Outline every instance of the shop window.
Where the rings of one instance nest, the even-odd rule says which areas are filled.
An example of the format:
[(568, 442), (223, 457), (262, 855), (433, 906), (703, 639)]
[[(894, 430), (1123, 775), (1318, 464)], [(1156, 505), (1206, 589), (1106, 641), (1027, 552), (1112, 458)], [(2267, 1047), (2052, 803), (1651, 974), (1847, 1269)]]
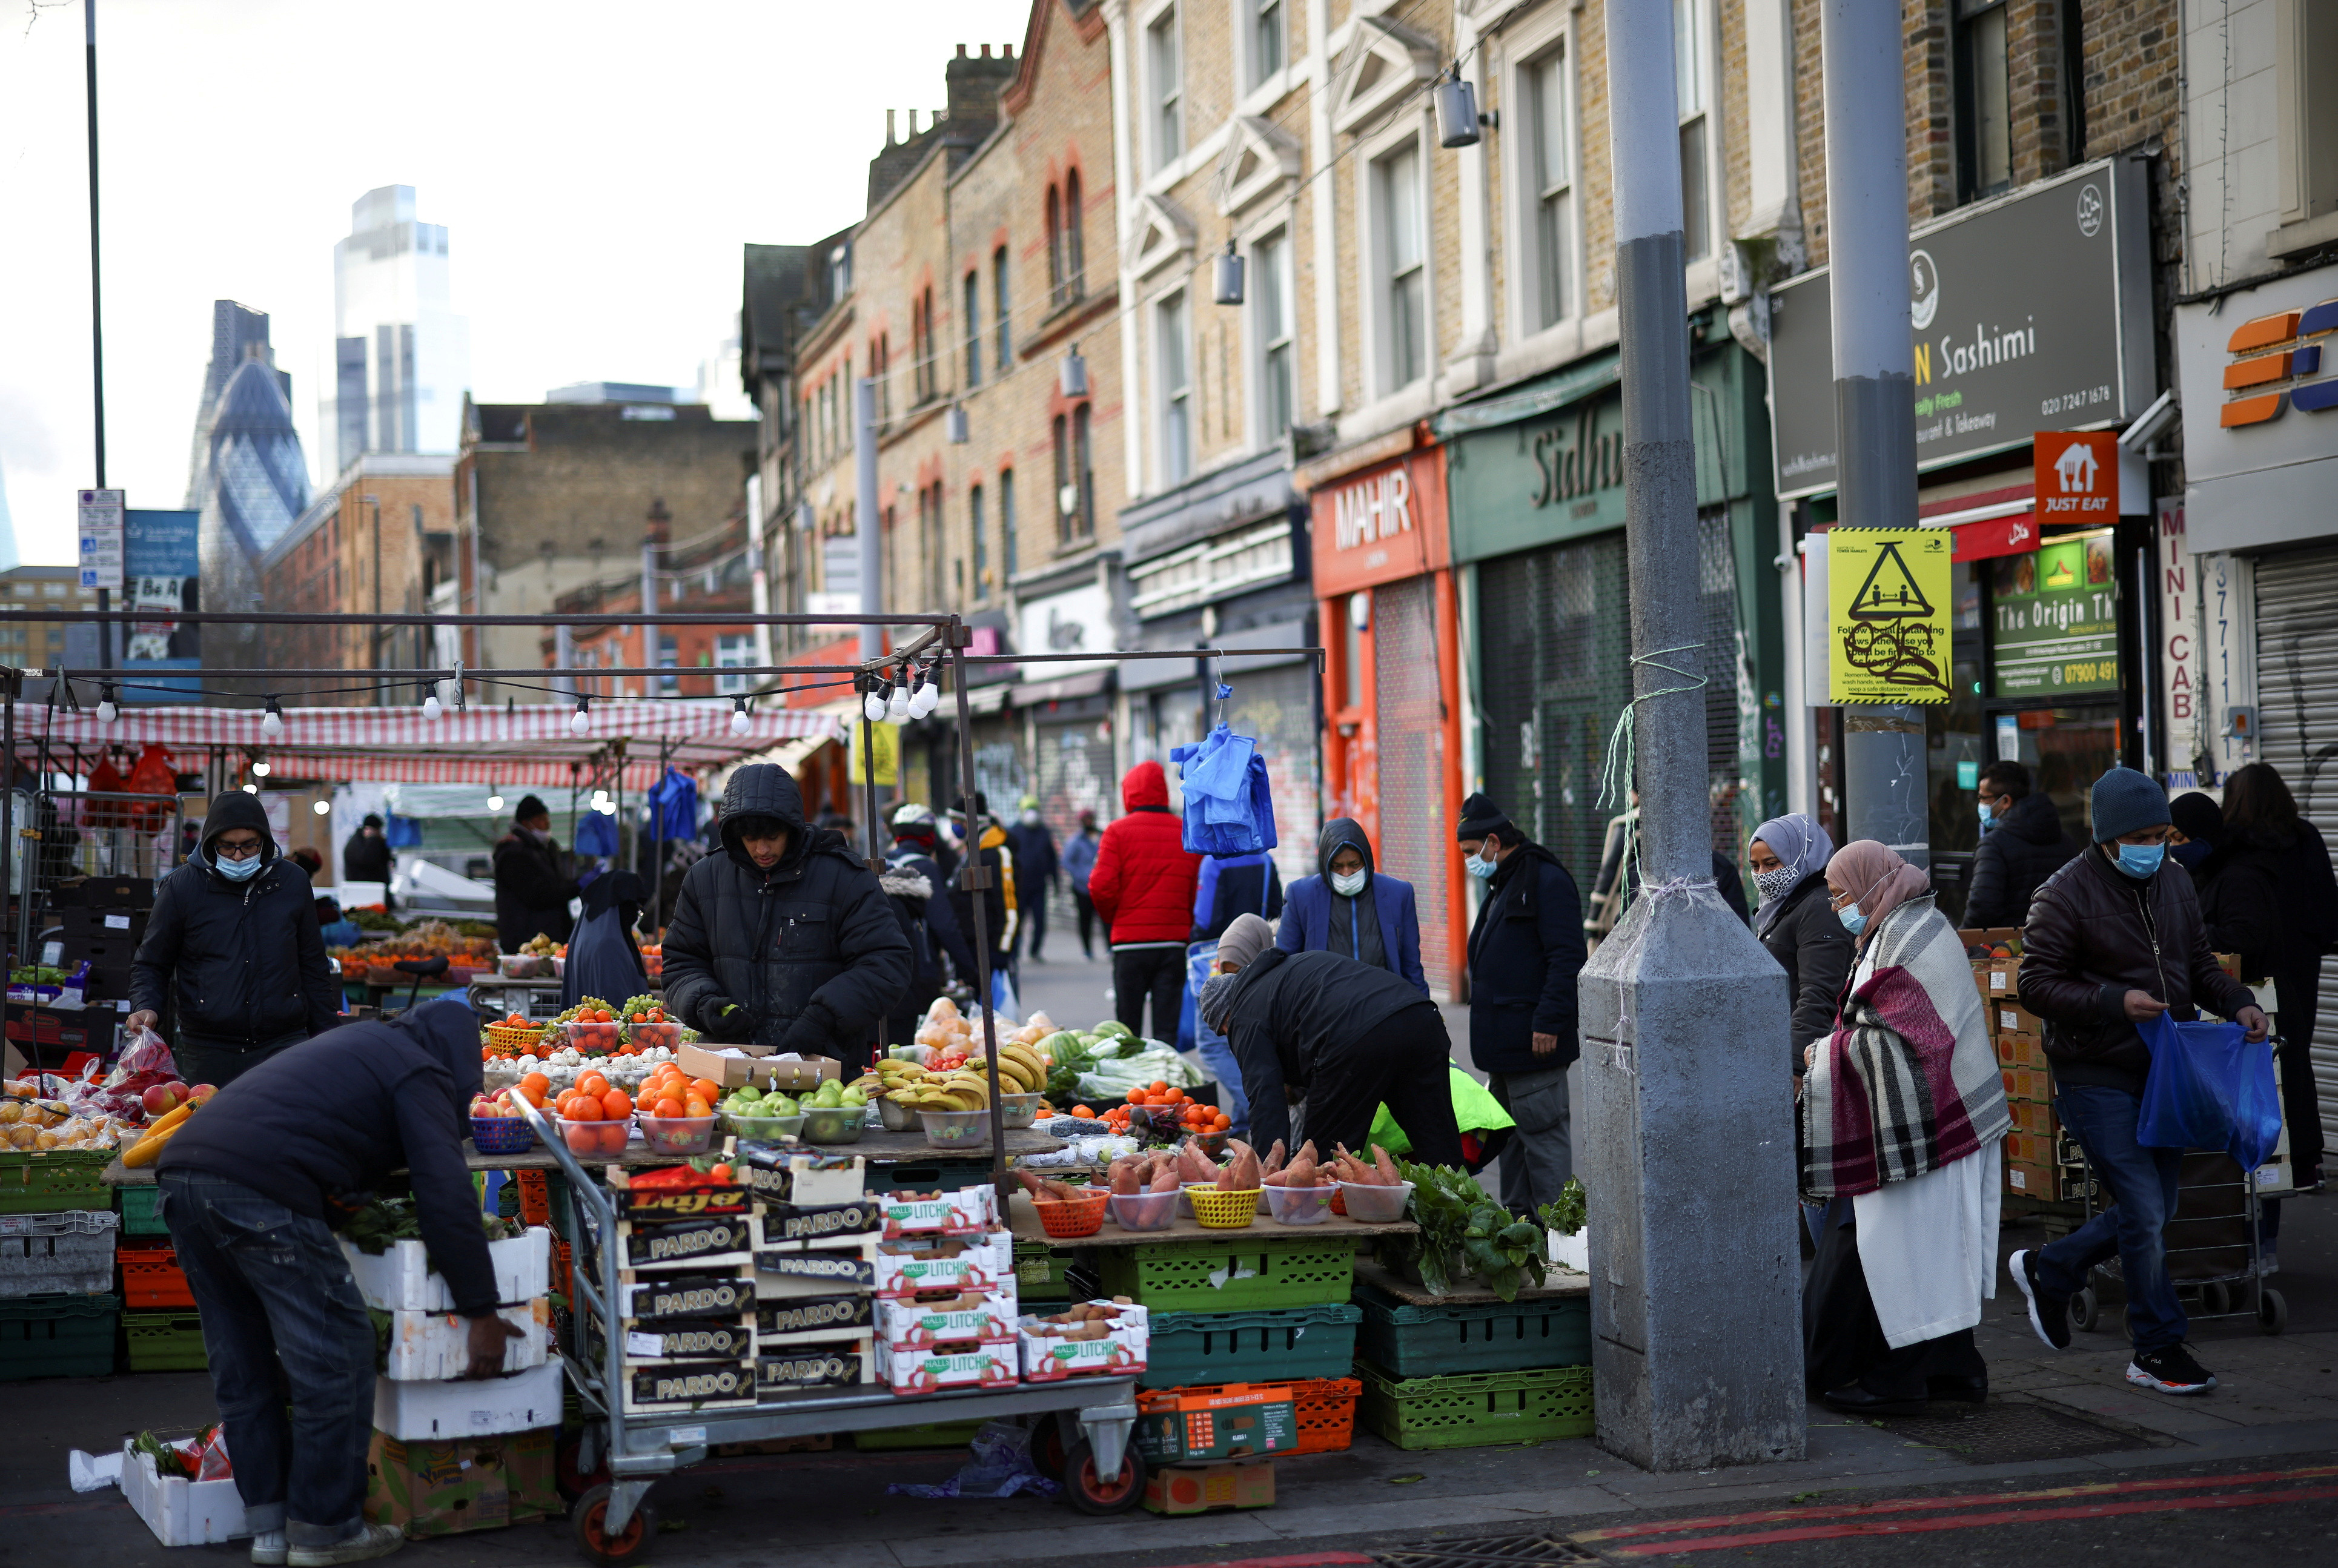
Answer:
[(2012, 184), (2009, 74), (2009, 7), (2006, 0), (1958, 0), (1953, 43), (1956, 82), (1958, 193), (1960, 201), (1970, 202), (2009, 189)]
[(1694, 261), (1706, 258), (1712, 251), (1710, 137), (1707, 103), (1710, 93), (1710, 22), (1707, 0), (1673, 0), (1684, 217), (1684, 260)]
[(1527, 119), (1524, 145), (1527, 208), (1531, 216), (1531, 247), (1534, 263), (1532, 316), (1536, 328), (1549, 328), (1570, 315), (1573, 237), (1570, 142), (1572, 122), (1569, 64), (1562, 46), (1523, 66), (1518, 74), (1521, 102)]
[(1251, 253), (1254, 278), (1254, 340), (1259, 347), (1260, 436), (1262, 443), (1280, 438), (1293, 422), (1295, 370), (1291, 249), (1288, 231), (1280, 230), (1255, 243)]
[(1418, 145), (1410, 142), (1372, 165), (1372, 181), (1380, 265), (1382, 391), (1395, 392), (1424, 376), (1427, 364), (1426, 275)]
[(1164, 485), (1184, 483), (1193, 469), (1192, 387), (1189, 353), (1187, 295), (1181, 289), (1155, 305), (1155, 353), (1161, 411), (1159, 468)]

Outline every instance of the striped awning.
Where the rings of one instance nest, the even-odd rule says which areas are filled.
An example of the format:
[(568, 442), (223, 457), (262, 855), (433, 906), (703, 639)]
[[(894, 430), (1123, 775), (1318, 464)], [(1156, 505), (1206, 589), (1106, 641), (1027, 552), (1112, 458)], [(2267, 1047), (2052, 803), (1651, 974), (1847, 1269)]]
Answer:
[(625, 788), (637, 790), (655, 783), (660, 750), (670, 747), (670, 764), (686, 772), (722, 766), (793, 740), (834, 737), (840, 729), (833, 716), (761, 703), (752, 712), (744, 733), (732, 733), (733, 704), (727, 699), (664, 701), (603, 700), (592, 702), (580, 734), (571, 703), (449, 710), (433, 721), (414, 709), (288, 707), (281, 710), (283, 729), (272, 738), (262, 732), (263, 710), (176, 706), (126, 710), (110, 725), (88, 710), (76, 712), (20, 703), (16, 712), (18, 754), (34, 756), (44, 736), (52, 752), (159, 744), (190, 764), (202, 751), (219, 746), (269, 760), (276, 775), (330, 780), (566, 787), (573, 763), (608, 759), (614, 741), (626, 742)]

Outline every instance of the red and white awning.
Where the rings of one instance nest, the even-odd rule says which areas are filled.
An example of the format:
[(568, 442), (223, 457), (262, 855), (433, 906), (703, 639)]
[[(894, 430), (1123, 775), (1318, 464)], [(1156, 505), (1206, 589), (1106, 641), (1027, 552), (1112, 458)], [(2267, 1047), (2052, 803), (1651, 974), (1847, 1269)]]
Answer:
[(791, 740), (835, 738), (841, 727), (833, 716), (762, 702), (752, 712), (744, 733), (732, 733), (733, 704), (726, 699), (657, 701), (610, 699), (591, 703), (583, 733), (574, 729), (574, 705), (550, 704), (448, 710), (433, 721), (414, 708), (285, 707), (280, 734), (263, 732), (264, 710), (191, 706), (127, 710), (110, 724), (87, 709), (77, 712), (19, 703), (16, 717), (18, 755), (34, 756), (45, 736), (52, 752), (160, 744), (190, 765), (202, 750), (220, 746), (269, 760), (277, 775), (329, 780), (567, 787), (572, 765), (604, 754), (621, 739), (626, 743), (625, 789), (641, 790), (655, 783), (661, 748), (670, 748), (670, 764), (686, 772), (729, 765)]

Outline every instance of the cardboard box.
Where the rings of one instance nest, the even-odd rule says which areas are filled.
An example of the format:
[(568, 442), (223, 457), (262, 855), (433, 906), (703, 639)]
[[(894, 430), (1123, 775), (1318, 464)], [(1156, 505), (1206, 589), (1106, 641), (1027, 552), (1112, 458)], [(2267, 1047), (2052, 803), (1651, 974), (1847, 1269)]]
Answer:
[[(453, 1312), (457, 1305), (444, 1279), (429, 1269), (425, 1242), (411, 1239), (395, 1241), (381, 1255), (366, 1254), (344, 1240), (342, 1248), (359, 1289), (369, 1308), (388, 1311)], [(548, 1294), (552, 1234), (548, 1228), (532, 1227), (522, 1236), (487, 1245), (495, 1276), (499, 1304), (526, 1303)]]
[(1046, 1313), (1025, 1317), (1017, 1327), (1026, 1382), (1050, 1382), (1078, 1375), (1140, 1372), (1146, 1369), (1149, 1338), (1149, 1315), (1145, 1308), (1103, 1301), (1087, 1304), (1112, 1307), (1118, 1315), (1102, 1338), (1073, 1339), (1039, 1331)]
[(64, 906), (54, 911), (65, 940), (84, 939), (96, 942), (129, 942), (133, 947), (145, 938), (149, 914), (124, 909)]
[(1999, 1035), (2017, 1034), (2043, 1038), (2043, 1022), (2039, 1016), (2019, 1004), (2018, 1001), (2000, 1001), (1992, 1006), (1994, 1032)]
[(970, 1236), (988, 1234), (998, 1223), (993, 1190), (986, 1184), (940, 1193), (938, 1197), (911, 1200), (897, 1195), (883, 1199), (883, 1234), (889, 1240), (909, 1236)]
[(1194, 1465), (1181, 1465), (1154, 1469), (1148, 1474), (1143, 1505), (1147, 1511), (1164, 1515), (1192, 1514), (1221, 1509), (1272, 1507), (1275, 1501), (1273, 1462), (1270, 1459), (1244, 1459)]
[(2057, 1200), (2059, 1197), (2058, 1173), (2055, 1167), (2027, 1161), (2009, 1160), (2004, 1167), (2006, 1186), (2009, 1191), (2046, 1200)]
[(1014, 1341), (1017, 1336), (1017, 1302), (1011, 1282), (1003, 1289), (984, 1294), (978, 1305), (962, 1308), (950, 1301), (936, 1306), (911, 1300), (879, 1298), (875, 1302), (875, 1332), (894, 1348), (931, 1349)]
[(1965, 947), (2009, 946), (2022, 936), (2022, 927), (1959, 928), (1957, 935)]
[(860, 1156), (828, 1152), (813, 1152), (772, 1145), (745, 1143), (736, 1165), (758, 1198), (766, 1203), (783, 1202), (813, 1207), (835, 1205), (857, 1201), (865, 1196), (865, 1162)]
[(627, 1365), (645, 1362), (731, 1360), (753, 1356), (756, 1347), (756, 1330), (744, 1318), (733, 1320), (682, 1320), (624, 1329), (624, 1357)]
[[(469, 1365), (468, 1320), (456, 1314), (392, 1310), (382, 1375), (396, 1381), (444, 1380), (464, 1377)], [(540, 1296), (530, 1302), (497, 1308), (497, 1317), (521, 1329), (523, 1336), (506, 1344), (503, 1370), (506, 1375), (544, 1365), (548, 1358), (552, 1336), (549, 1299)]]
[(818, 1244), (879, 1232), (885, 1224), (885, 1205), (879, 1200), (866, 1197), (841, 1203), (810, 1206), (783, 1202), (766, 1202), (757, 1220), (753, 1246), (757, 1250), (793, 1243)]
[(629, 1369), (625, 1376), (624, 1407), (626, 1412), (673, 1413), (752, 1406), (756, 1399), (755, 1364), (751, 1357), (726, 1360), (672, 1363), (642, 1366)]
[(2021, 960), (2016, 957), (1973, 961), (1974, 972), (1985, 999), (1992, 1003), (2007, 1002), (2019, 996), (2018, 973)]
[(506, 1527), (514, 1524), (558, 1516), (565, 1511), (555, 1482), (555, 1430), (544, 1429), (493, 1437), (443, 1441), (401, 1440), (376, 1431), (369, 1448), (364, 1515), (368, 1521), (398, 1524), (409, 1539)]
[(950, 1352), (894, 1347), (881, 1340), (876, 1342), (877, 1378), (898, 1394), (925, 1394), (943, 1388), (967, 1387), (997, 1387), (1018, 1384), (1018, 1350), (1011, 1339), (998, 1343)]
[(152, 878), (90, 877), (55, 888), (49, 897), (53, 906), (58, 908), (122, 908), (150, 911), (154, 899), (154, 882)]
[(863, 1293), (852, 1292), (760, 1300), (753, 1318), (758, 1349), (845, 1332), (872, 1331), (876, 1326), (873, 1298)]
[(2041, 1037), (2038, 1034), (2000, 1034), (1996, 1036), (1997, 1055), (2001, 1067), (2022, 1069), (2045, 1073), (2049, 1072), (2049, 1064), (2044, 1052)]
[(756, 1389), (759, 1399), (766, 1400), (872, 1384), (877, 1380), (875, 1345), (871, 1336), (865, 1334), (833, 1337), (827, 1342), (792, 1347), (775, 1354), (759, 1355), (756, 1360)]
[(661, 1320), (743, 1318), (754, 1308), (757, 1294), (754, 1279), (741, 1274), (692, 1273), (654, 1277), (621, 1283), (618, 1309), (627, 1327), (645, 1327)]
[(614, 1167), (608, 1185), (617, 1208), (620, 1221), (653, 1222), (724, 1217), (748, 1218), (754, 1210), (754, 1196), (747, 1186), (737, 1184), (680, 1189), (634, 1185), (631, 1179), (635, 1173)]
[(2001, 1069), (2001, 1079), (2009, 1101), (2044, 1104), (2050, 1103), (2054, 1097), (2051, 1073), (2035, 1069), (2005, 1067)]
[(816, 1057), (791, 1062), (769, 1061), (776, 1048), (755, 1045), (709, 1046), (686, 1043), (678, 1048), (675, 1060), (683, 1071), (693, 1078), (705, 1077), (728, 1090), (752, 1083), (767, 1092), (775, 1088), (792, 1094), (815, 1090), (823, 1080), (840, 1079), (840, 1063), (831, 1058)]
[(871, 1292), (875, 1287), (879, 1240), (873, 1232), (839, 1244), (789, 1243), (759, 1250), (755, 1255), (756, 1291), (759, 1299), (782, 1299)]
[(221, 1544), (251, 1535), (236, 1483), (232, 1476), (204, 1482), (159, 1475), (152, 1455), (136, 1452), (125, 1441), (120, 1485), (126, 1501), (164, 1547)]
[(2036, 1135), (2042, 1139), (2050, 1139), (2058, 1125), (2052, 1108), (2048, 1103), (2015, 1100), (2009, 1104), (2015, 1128), (2021, 1133)]
[[(988, 1291), (1007, 1286), (1014, 1279), (1011, 1233), (998, 1230), (980, 1239), (953, 1238), (924, 1242), (903, 1241), (880, 1243), (875, 1259), (874, 1290), (879, 1296), (907, 1297), (927, 1292), (978, 1290)], [(954, 1246), (963, 1249), (954, 1256), (944, 1256), (945, 1249)]]
[(1204, 1390), (1177, 1389), (1139, 1393), (1135, 1440), (1148, 1462), (1164, 1465), (1295, 1452), (1298, 1440), (1295, 1406), (1288, 1386), (1232, 1384)]
[(373, 1425), (378, 1433), (406, 1441), (438, 1441), (523, 1432), (535, 1428), (558, 1426), (563, 1420), (564, 1364), (556, 1355), (531, 1370), (498, 1378), (442, 1382), (412, 1382), (377, 1377)]
[(726, 1265), (743, 1265), (752, 1261), (754, 1223), (748, 1216), (714, 1215), (693, 1220), (650, 1222), (621, 1220), (617, 1228), (617, 1246), (623, 1269), (686, 1267), (702, 1272)]

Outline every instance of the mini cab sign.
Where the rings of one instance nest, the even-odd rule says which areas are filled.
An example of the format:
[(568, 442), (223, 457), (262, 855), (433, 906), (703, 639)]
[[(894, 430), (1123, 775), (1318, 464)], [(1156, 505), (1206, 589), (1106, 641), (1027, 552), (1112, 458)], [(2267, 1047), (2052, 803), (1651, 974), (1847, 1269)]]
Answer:
[(2040, 524), (2111, 524), (2117, 520), (2119, 490), (2117, 436), (2112, 432), (2039, 432), (2033, 436), (2035, 519)]
[(1829, 665), (1830, 699), (1835, 704), (1923, 704), (1949, 702), (1951, 648), (1950, 571), (1954, 538), (1948, 529), (1868, 529), (1837, 526), (1828, 531)]

